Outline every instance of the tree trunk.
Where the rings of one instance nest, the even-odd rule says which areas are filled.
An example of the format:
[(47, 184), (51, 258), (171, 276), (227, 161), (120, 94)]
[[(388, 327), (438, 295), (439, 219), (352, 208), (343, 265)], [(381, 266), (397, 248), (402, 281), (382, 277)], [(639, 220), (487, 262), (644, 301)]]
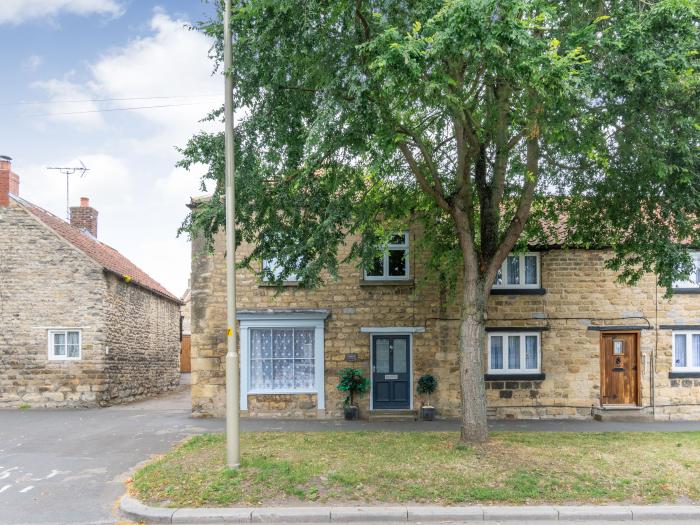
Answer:
[(483, 360), (485, 337), (485, 319), (486, 299), (482, 283), (466, 281), (464, 285), (460, 319), (459, 343), (461, 396), (462, 409), (460, 433), (460, 442), (466, 443), (483, 442), (487, 440), (488, 434), (486, 415), (486, 404)]

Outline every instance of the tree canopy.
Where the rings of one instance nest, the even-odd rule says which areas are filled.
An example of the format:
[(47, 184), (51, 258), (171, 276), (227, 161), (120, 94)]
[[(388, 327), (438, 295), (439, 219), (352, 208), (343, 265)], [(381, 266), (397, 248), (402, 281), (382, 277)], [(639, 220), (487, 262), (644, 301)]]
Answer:
[[(351, 232), (361, 234), (351, 253), (368, 266), (385, 240), (410, 220), (421, 220), (427, 229), (425, 253), (436, 270), (448, 276), (461, 269), (462, 249), (448, 208), (459, 202), (477, 268), (483, 273), (508, 235), (523, 242), (519, 229), (524, 225), (529, 243), (543, 238), (548, 221), (563, 221), (567, 227), (561, 244), (612, 246), (616, 254), (610, 263), (630, 283), (646, 272), (656, 272), (665, 286), (691, 267), (689, 259), (676, 240), (698, 243), (697, 215), (700, 204), (698, 93), (698, 2), (693, 0), (568, 2), (487, 0), (355, 1), (248, 0), (233, 3), (235, 100), (245, 116), (237, 126), (238, 219), (243, 239), (255, 245), (254, 258), (275, 258), (285, 268), (279, 279), (296, 272), (307, 286), (320, 285), (324, 269), (331, 277), (337, 273), (338, 247)], [(188, 219), (184, 229), (210, 237), (222, 224), (223, 136), (202, 134), (194, 137), (184, 150), (183, 165), (201, 161), (210, 167), (206, 177), (218, 182), (214, 199)], [(214, 59), (221, 62), (223, 30), (220, 17), (199, 26), (216, 40)]]

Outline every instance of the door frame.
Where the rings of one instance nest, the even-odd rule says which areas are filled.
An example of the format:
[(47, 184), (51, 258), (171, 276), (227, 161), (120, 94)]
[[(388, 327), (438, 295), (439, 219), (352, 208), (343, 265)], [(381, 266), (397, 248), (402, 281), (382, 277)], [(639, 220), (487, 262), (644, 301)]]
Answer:
[[(641, 350), (641, 331), (637, 330), (609, 330), (609, 331), (600, 331), (599, 344), (600, 389), (599, 394), (599, 405), (601, 408), (607, 406), (617, 406), (642, 407), (642, 394), (641, 390), (642, 386), (641, 369), (642, 369)], [(604, 386), (606, 382), (604, 350), (605, 336), (616, 335), (634, 335), (636, 342), (636, 380), (637, 382), (636, 403), (618, 405), (604, 404), (602, 400)]]
[[(404, 337), (408, 336), (409, 368), (409, 406), (408, 410), (414, 410), (414, 396), (413, 387), (414, 379), (413, 333), (399, 332), (381, 332), (379, 333), (370, 333), (369, 349), (370, 359), (370, 365), (369, 369), (370, 375), (370, 410), (374, 410), (374, 343), (375, 337), (385, 337), (390, 336)], [(407, 410), (405, 409), (380, 409), (383, 410)]]

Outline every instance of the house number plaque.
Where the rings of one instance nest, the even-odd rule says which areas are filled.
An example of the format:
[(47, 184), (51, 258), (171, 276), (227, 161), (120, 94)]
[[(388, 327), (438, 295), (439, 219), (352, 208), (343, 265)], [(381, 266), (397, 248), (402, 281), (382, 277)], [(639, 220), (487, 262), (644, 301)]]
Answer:
[(345, 361), (348, 362), (356, 362), (358, 359), (358, 354), (356, 353), (349, 353), (345, 354)]
[(398, 379), (398, 375), (396, 374), (386, 374), (384, 378), (386, 380), (396, 380)]

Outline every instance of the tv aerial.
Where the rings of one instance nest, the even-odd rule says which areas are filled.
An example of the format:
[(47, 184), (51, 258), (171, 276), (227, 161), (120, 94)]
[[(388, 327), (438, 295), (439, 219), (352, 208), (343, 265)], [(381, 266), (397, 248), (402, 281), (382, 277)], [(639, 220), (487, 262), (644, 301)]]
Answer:
[(70, 176), (73, 175), (78, 174), (80, 178), (84, 178), (87, 171), (90, 171), (80, 159), (79, 162), (81, 167), (48, 167), (47, 170), (54, 170), (66, 176), (66, 206), (67, 220), (70, 221)]

